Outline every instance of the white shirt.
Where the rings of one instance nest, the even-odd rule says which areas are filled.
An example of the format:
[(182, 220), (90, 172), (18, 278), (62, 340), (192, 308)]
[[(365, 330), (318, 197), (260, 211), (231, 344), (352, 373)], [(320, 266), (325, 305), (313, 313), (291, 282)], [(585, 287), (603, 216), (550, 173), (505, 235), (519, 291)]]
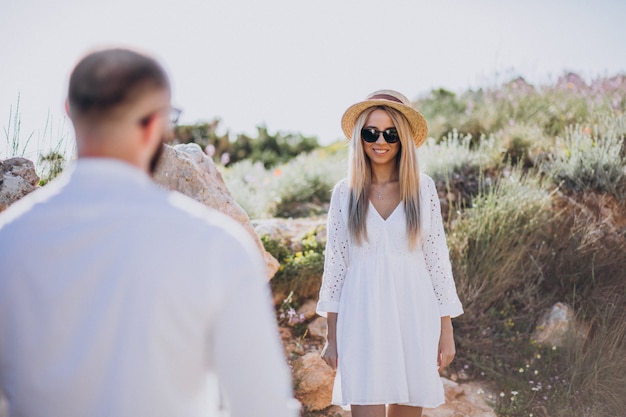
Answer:
[(277, 332), (261, 258), (251, 238), (235, 221), (180, 194), (163, 191), (143, 172), (122, 162), (109, 159), (81, 159), (51, 184), (22, 199), (0, 215), (0, 389), (8, 399), (10, 416), (151, 416), (220, 416), (220, 403), (226, 401), (232, 417), (297, 416), (297, 403), (292, 397), (289, 373)]

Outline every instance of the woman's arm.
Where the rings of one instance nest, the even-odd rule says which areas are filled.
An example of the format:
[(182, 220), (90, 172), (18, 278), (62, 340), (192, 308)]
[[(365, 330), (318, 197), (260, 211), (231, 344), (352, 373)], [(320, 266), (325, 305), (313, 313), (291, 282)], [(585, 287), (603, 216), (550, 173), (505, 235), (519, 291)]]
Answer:
[(337, 369), (338, 357), (337, 353), (336, 330), (336, 326), (338, 313), (329, 312), (327, 315), (327, 333), (326, 342), (323, 348), (321, 355), (322, 359), (333, 369)]
[(430, 211), (430, 225), (425, 227), (423, 250), (426, 267), (432, 283), (434, 291), (439, 303), (439, 312), (441, 317), (449, 316), (453, 318), (462, 314), (464, 310), (458, 297), (452, 271), (442, 218), (439, 200), (434, 182), (430, 177), (422, 174), (420, 187), (424, 187), (425, 209)]
[(454, 358), (456, 352), (453, 334), (453, 328), (451, 318), (450, 316), (441, 317), (441, 331), (438, 350), (438, 356), (437, 360), (438, 368), (440, 372), (450, 364)]

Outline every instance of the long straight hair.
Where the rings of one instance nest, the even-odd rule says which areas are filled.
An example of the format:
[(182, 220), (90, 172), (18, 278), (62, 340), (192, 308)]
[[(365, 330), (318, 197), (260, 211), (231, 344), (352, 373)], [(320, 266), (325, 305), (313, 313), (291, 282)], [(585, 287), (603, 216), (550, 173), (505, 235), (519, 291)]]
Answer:
[(421, 217), (420, 198), (420, 178), (416, 147), (413, 141), (409, 124), (405, 117), (397, 110), (384, 106), (368, 108), (360, 114), (355, 123), (351, 138), (348, 177), (350, 189), (348, 227), (351, 237), (358, 245), (367, 240), (366, 217), (369, 205), (369, 189), (372, 182), (372, 175), (371, 162), (364, 149), (361, 137), (361, 131), (371, 113), (377, 109), (382, 109), (390, 116), (398, 132), (400, 140), (400, 149), (396, 159), (396, 168), (398, 172), (401, 199), (406, 215), (406, 226), (410, 249), (414, 249), (420, 239), (421, 231), (420, 221)]

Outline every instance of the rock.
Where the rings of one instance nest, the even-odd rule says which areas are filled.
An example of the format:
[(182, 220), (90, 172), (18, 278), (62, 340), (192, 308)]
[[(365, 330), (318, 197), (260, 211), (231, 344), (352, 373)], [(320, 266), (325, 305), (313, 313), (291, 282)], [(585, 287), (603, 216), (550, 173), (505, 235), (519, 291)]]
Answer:
[(443, 383), (444, 387), (446, 403), (434, 409), (423, 409), (423, 417), (498, 417), (493, 410), (487, 403), (487, 399), (489, 395), (487, 391), (479, 386), (471, 383), (465, 384), (459, 384), (442, 377), (441, 379)]
[(304, 320), (310, 320), (316, 316), (316, 308), (317, 304), (316, 300), (307, 300), (297, 311), (298, 315), (302, 315), (304, 318)]
[(324, 416), (333, 417), (351, 417), (352, 415), (350, 411), (339, 406), (334, 405), (324, 411)]
[(284, 241), (291, 251), (297, 251), (302, 250), (301, 241), (305, 234), (315, 230), (315, 237), (318, 243), (325, 245), (326, 237), (326, 217), (318, 218), (279, 219), (258, 219), (252, 220), (253, 227), (258, 235), (268, 235), (270, 239), (275, 240)]
[(163, 187), (180, 192), (202, 203), (227, 215), (242, 224), (255, 241), (264, 258), (266, 266), (266, 274), (269, 280), (278, 269), (279, 265), (278, 261), (264, 249), (259, 237), (253, 227), (247, 214), (232, 197), (224, 182), (222, 177), (212, 161), (196, 143), (177, 145), (173, 147), (165, 144), (162, 158), (154, 176), (154, 180)]
[(294, 377), (296, 385), (296, 398), (301, 401), (306, 410), (311, 411), (323, 410), (327, 408), (331, 405), (333, 383), (334, 383), (335, 372), (321, 359), (319, 351), (310, 351), (300, 358), (294, 364)]
[(326, 318), (322, 317), (318, 317), (310, 323), (308, 325), (308, 333), (310, 336), (325, 339), (327, 331), (327, 323)]
[(545, 345), (559, 347), (563, 347), (567, 337), (572, 335), (578, 338), (586, 338), (586, 331), (576, 322), (573, 310), (566, 304), (558, 302), (542, 315), (535, 329), (532, 338), (539, 343)]
[(16, 157), (0, 162), (0, 212), (4, 210), (11, 204), (38, 188), (40, 178), (37, 174), (33, 162), (24, 158)]

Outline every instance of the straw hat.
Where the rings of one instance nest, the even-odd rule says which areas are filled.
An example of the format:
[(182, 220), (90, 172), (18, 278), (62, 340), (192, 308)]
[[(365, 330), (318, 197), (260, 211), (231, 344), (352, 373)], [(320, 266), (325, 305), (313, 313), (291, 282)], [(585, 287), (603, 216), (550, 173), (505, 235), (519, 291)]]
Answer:
[(341, 120), (342, 131), (350, 141), (356, 120), (363, 111), (371, 107), (384, 106), (395, 109), (402, 113), (408, 121), (411, 129), (414, 143), (418, 147), (422, 145), (426, 139), (428, 134), (428, 126), (426, 121), (422, 114), (413, 108), (410, 102), (405, 96), (398, 92), (393, 90), (378, 90), (368, 95), (365, 100), (357, 103), (349, 107), (344, 113)]

